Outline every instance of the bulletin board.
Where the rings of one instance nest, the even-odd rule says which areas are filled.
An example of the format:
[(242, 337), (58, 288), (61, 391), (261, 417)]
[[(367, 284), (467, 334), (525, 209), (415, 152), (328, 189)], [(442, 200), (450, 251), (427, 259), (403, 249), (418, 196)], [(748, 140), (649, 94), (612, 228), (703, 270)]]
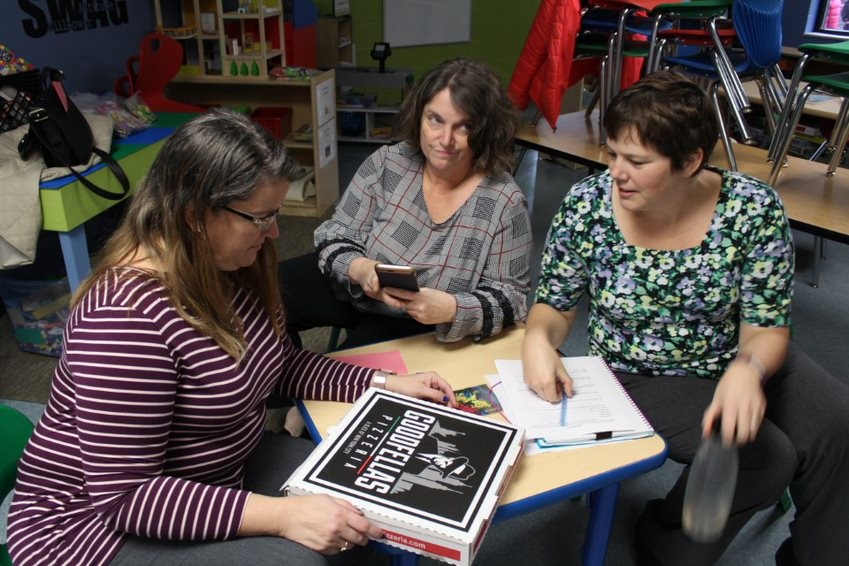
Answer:
[(383, 15), (384, 41), (395, 47), (466, 42), (471, 40), (471, 0), (383, 0)]

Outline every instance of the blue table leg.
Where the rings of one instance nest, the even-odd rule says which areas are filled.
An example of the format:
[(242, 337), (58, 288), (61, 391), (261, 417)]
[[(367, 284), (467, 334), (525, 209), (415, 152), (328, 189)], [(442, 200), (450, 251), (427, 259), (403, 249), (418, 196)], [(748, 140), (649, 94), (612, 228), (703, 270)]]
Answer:
[(70, 288), (72, 293), (77, 289), (82, 281), (90, 272), (91, 268), (84, 225), (80, 225), (69, 232), (58, 232), (59, 239), (67, 272)]
[(403, 551), (393, 555), (392, 554), (391, 561), (392, 566), (417, 566), (419, 557), (417, 554), (410, 552), (403, 552)]
[(582, 566), (602, 566), (605, 560), (608, 543), (614, 516), (619, 486), (618, 482), (596, 490), (590, 493), (590, 517), (582, 553)]

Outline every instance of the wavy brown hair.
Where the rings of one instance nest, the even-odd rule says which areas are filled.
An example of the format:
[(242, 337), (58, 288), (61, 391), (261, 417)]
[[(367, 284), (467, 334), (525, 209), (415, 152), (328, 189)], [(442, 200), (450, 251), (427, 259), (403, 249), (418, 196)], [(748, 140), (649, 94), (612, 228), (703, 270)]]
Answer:
[(519, 124), (518, 113), (503, 89), (499, 78), (492, 68), (483, 63), (465, 58), (457, 58), (445, 61), (426, 73), (407, 95), (401, 106), (395, 127), (396, 136), (405, 141), (421, 153), (420, 143), (421, 125), (424, 108), (436, 94), (448, 88), (453, 104), (472, 120), (472, 129), (468, 138), (469, 145), (475, 157), (472, 168), (491, 176), (511, 171), (514, 163), (513, 151), (515, 134)]
[(292, 178), (296, 165), (284, 146), (268, 132), (239, 113), (224, 109), (213, 109), (182, 125), (167, 139), (134, 196), (120, 225), (105, 246), (97, 266), (81, 285), (74, 298), (75, 305), (109, 269), (125, 264), (138, 253), (162, 265), (162, 271), (151, 272), (165, 287), (176, 310), (192, 327), (211, 338), (230, 355), (239, 360), (244, 353), (246, 344), (241, 324), (230, 307), (233, 285), (243, 285), (254, 291), (271, 317), (276, 332), (282, 332), (278, 314), (282, 308), (277, 283), (277, 257), (273, 244), (266, 240), (253, 265), (231, 272), (223, 272), (217, 268), (203, 227), (207, 211), (221, 208), (236, 200), (246, 199), (262, 183)]

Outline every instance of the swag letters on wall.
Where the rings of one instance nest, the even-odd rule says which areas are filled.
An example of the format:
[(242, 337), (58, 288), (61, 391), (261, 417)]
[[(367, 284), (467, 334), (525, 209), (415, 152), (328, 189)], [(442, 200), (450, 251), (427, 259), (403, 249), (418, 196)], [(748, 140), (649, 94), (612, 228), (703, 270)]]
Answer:
[(30, 38), (41, 38), (51, 31), (55, 34), (83, 31), (90, 29), (124, 25), (129, 21), (128, 15), (127, 0), (18, 0), (18, 6), (24, 17), (20, 20), (24, 31)]

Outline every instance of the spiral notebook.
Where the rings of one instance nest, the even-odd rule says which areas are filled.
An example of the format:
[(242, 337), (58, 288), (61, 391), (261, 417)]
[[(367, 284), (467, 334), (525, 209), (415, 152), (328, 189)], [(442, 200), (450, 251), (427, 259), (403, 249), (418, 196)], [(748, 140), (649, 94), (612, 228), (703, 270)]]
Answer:
[(565, 407), (560, 403), (551, 403), (541, 398), (525, 384), (521, 360), (495, 360), (503, 388), (497, 393), (506, 397), (513, 423), (526, 429), (526, 438), (535, 439), (540, 447), (598, 443), (645, 437), (654, 434), (654, 430), (602, 358), (593, 356), (565, 357), (560, 359), (574, 381), (574, 396), (565, 400)]

